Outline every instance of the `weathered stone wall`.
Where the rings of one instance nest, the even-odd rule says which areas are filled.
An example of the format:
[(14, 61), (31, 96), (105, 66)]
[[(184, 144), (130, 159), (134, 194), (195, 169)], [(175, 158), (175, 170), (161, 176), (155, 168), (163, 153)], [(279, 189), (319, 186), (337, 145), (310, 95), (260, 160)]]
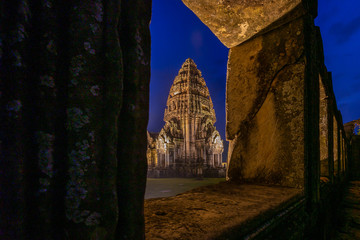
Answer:
[(227, 137), (230, 141), (229, 164), (228, 176), (232, 180), (242, 180), (275, 183), (287, 186), (304, 187), (304, 181), (304, 115), (305, 61), (305, 41), (304, 30), (307, 19), (299, 18), (297, 20), (231, 49), (229, 55), (226, 102), (227, 112)]

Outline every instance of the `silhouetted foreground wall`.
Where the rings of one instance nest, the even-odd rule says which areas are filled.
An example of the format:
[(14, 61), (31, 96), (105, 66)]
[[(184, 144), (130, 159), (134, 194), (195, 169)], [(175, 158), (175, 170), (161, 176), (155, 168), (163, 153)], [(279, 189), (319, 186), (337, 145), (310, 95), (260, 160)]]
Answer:
[(150, 70), (150, 39), (149, 26), (151, 14), (151, 0), (136, 1), (106, 0), (100, 1), (15, 0), (1, 2), (1, 23), (0, 116), (0, 239), (144, 239), (143, 201), (146, 177), (146, 130), (148, 118), (148, 105)]

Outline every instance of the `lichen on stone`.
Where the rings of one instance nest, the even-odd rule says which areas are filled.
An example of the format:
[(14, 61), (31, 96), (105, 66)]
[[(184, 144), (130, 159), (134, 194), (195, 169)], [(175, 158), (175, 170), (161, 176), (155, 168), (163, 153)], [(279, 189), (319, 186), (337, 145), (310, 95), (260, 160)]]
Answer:
[(67, 109), (68, 120), (68, 124), (67, 126), (69, 130), (79, 131), (83, 126), (89, 123), (89, 116), (85, 115), (83, 111), (80, 108), (74, 107)]
[(6, 110), (8, 111), (8, 115), (11, 117), (14, 117), (16, 120), (19, 116), (19, 114), (22, 107), (22, 104), (20, 100), (15, 100), (8, 102), (8, 104), (6, 106)]
[(40, 85), (46, 86), (50, 88), (54, 88), (55, 84), (54, 79), (53, 77), (48, 75), (43, 75), (45, 76), (41, 76), (40, 79)]
[(68, 219), (74, 221), (75, 223), (79, 223), (85, 220), (83, 216), (87, 215), (87, 210), (83, 210), (81, 215), (79, 208), (82, 200), (84, 200), (87, 196), (88, 191), (87, 189), (87, 185), (85, 181), (85, 174), (88, 170), (89, 165), (88, 160), (90, 159), (89, 152), (90, 144), (89, 146), (88, 140), (85, 139), (80, 142), (75, 143), (74, 149), (70, 152), (69, 157), (70, 161), (69, 174), (69, 180), (67, 184), (66, 204), (67, 212), (66, 214)]
[(100, 89), (98, 85), (95, 85), (90, 88), (90, 92), (91, 92), (93, 96), (98, 96), (99, 94)]
[(18, 67), (21, 67), (22, 65), (22, 59), (20, 53), (16, 50), (12, 52), (15, 59), (14, 65)]
[(22, 42), (24, 40), (25, 36), (25, 32), (24, 25), (20, 24), (18, 24), (17, 40), (18, 42)]
[(52, 7), (52, 3), (48, 0), (44, 0), (43, 5), (44, 6), (48, 8), (51, 8)]
[(29, 21), (28, 20), (31, 14), (30, 13), (29, 5), (27, 0), (22, 0), (24, 1), (20, 1), (19, 11), (23, 16), (25, 21)]
[(93, 55), (96, 53), (95, 48), (94, 50), (91, 46), (91, 43), (87, 41), (88, 42), (84, 42), (84, 49), (88, 52)]
[(94, 17), (98, 22), (102, 22), (103, 18), (103, 9), (102, 5), (100, 1), (96, 1), (94, 4)]
[[(76, 77), (80, 75), (80, 74), (83, 70), (84, 66), (86, 63), (86, 62), (83, 56), (81, 54), (76, 56), (71, 59), (71, 72), (73, 77)], [(76, 86), (77, 85), (77, 81), (76, 79), (72, 79), (72, 84)], [(84, 46), (85, 48), (85, 44), (84, 42)]]
[(57, 51), (56, 46), (54, 42), (54, 40), (50, 40), (47, 45), (46, 47), (49, 52), (55, 55), (57, 55)]
[(53, 146), (54, 136), (51, 134), (47, 133), (43, 131), (39, 131), (36, 133), (36, 137), (39, 148), (38, 159), (39, 157), (39, 167), (42, 174), (42, 177), (39, 179), (40, 183), (40, 192), (47, 192), (48, 188), (50, 184), (50, 180), (53, 176), (53, 154), (52, 156), (53, 150)]
[(88, 216), (85, 221), (85, 225), (89, 226), (93, 226), (99, 224), (100, 220), (101, 214), (97, 212), (94, 212)]
[(98, 23), (91, 23), (90, 26), (90, 28), (93, 34), (96, 34), (99, 30), (100, 28)]
[(12, 100), (14, 101), (10, 101), (7, 105), (7, 109), (8, 111), (19, 112), (22, 106), (22, 104), (20, 100)]

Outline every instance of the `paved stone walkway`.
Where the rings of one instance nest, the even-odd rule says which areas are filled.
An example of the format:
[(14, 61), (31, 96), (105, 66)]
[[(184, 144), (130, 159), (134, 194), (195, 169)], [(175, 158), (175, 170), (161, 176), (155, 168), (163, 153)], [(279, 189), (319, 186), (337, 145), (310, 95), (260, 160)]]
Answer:
[(342, 204), (340, 212), (340, 228), (337, 232), (335, 239), (344, 240), (360, 240), (360, 181), (351, 181), (348, 186), (348, 190), (345, 194)]

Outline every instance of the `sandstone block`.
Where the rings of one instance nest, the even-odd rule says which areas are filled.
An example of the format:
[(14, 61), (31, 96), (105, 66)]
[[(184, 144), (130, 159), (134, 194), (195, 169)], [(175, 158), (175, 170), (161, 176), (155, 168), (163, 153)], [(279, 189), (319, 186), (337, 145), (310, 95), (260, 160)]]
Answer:
[(207, 25), (210, 29), (219, 39), (223, 44), (229, 48), (236, 46), (261, 32), (265, 32), (281, 25), (300, 16), (304, 13), (309, 11), (316, 17), (317, 1), (311, 0), (252, 0), (199, 0), (195, 1), (189, 0), (183, 0), (183, 3), (195, 13), (203, 23)]
[[(310, 144), (307, 139), (311, 139), (308, 135), (315, 133), (318, 128), (316, 121), (309, 122), (309, 116), (315, 119), (316, 115), (310, 115), (310, 108), (305, 105), (312, 101), (307, 100), (311, 96), (318, 99), (318, 74), (310, 71), (311, 64), (308, 60), (308, 52), (305, 48), (311, 45), (311, 28), (305, 18), (300, 18), (280, 28), (257, 37), (240, 45), (230, 49), (228, 66), (226, 104), (227, 116), (227, 123), (226, 130), (227, 138), (230, 142), (228, 158), (229, 169), (228, 176), (229, 180), (267, 183), (300, 188), (304, 187), (304, 171), (308, 171), (310, 177), (314, 176), (312, 168), (315, 163), (310, 161), (309, 153), (316, 156), (316, 150), (314, 153), (307, 149)], [(318, 104), (315, 100), (312, 104)]]

